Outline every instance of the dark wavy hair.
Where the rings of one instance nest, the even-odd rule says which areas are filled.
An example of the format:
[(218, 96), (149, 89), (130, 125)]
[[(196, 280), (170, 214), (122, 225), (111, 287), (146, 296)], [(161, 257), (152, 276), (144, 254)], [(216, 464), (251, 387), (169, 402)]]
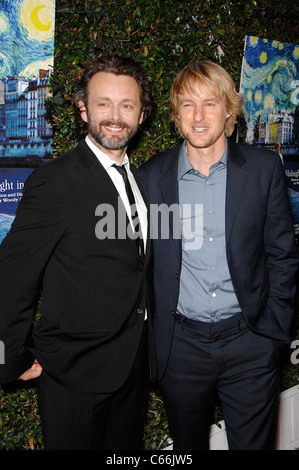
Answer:
[(88, 131), (87, 124), (81, 119), (80, 114), (79, 102), (81, 99), (86, 107), (87, 103), (89, 89), (88, 85), (92, 77), (99, 72), (105, 72), (117, 75), (128, 75), (135, 79), (138, 85), (140, 92), (140, 97), (142, 105), (142, 110), (144, 114), (143, 123), (144, 123), (151, 113), (153, 105), (152, 89), (140, 64), (131, 58), (118, 56), (119, 55), (113, 55), (109, 56), (102, 56), (96, 57), (88, 63), (86, 67), (80, 74), (77, 86), (77, 91), (74, 100), (79, 115), (78, 123), (81, 135), (86, 135)]

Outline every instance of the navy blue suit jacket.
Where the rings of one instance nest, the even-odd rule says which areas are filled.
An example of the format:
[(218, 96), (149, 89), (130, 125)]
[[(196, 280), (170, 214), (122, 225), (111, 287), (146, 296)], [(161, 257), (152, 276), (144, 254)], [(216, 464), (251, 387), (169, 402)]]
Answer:
[[(296, 287), (296, 274), (298, 263), (293, 226), (283, 167), (279, 158), (274, 152), (261, 150), (255, 147), (235, 144), (228, 138), (227, 186), (226, 203), (226, 248), (228, 264), (233, 285), (243, 314), (250, 328), (256, 332), (283, 343), (291, 341), (289, 335), (293, 314), (293, 304)], [(157, 237), (153, 240), (154, 254), (154, 276), (155, 308), (154, 327), (160, 380), (166, 367), (172, 342), (173, 328), (179, 293), (181, 261), (181, 239), (173, 237), (172, 219), (170, 218), (169, 240)], [(169, 206), (179, 203), (177, 171), (180, 146), (152, 157), (138, 169), (150, 204), (165, 204)]]

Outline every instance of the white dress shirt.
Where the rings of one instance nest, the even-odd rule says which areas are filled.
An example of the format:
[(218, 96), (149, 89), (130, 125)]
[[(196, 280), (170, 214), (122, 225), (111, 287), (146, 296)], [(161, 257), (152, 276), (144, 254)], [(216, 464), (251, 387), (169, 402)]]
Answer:
[[(86, 136), (86, 142), (107, 172), (114, 184), (118, 192), (125, 207), (128, 217), (133, 229), (133, 223), (132, 223), (130, 207), (123, 179), (121, 175), (112, 165), (118, 164), (102, 151)], [(147, 209), (137, 184), (130, 169), (129, 157), (125, 154), (122, 164), (125, 168), (127, 172), (134, 196), (141, 227), (141, 231), (144, 244), (144, 252), (146, 248), (147, 230)]]

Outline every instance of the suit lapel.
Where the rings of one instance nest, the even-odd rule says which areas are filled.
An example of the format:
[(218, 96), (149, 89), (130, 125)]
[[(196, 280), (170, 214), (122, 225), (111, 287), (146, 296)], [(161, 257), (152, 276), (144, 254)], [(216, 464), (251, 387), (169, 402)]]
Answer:
[(137, 184), (143, 199), (147, 207), (148, 209), (149, 207), (149, 205), (146, 193), (143, 186), (137, 171), (136, 167), (130, 163), (130, 169), (132, 173)]
[(130, 169), (133, 175), (142, 197), (147, 208), (147, 239), (145, 257), (145, 263), (148, 261), (151, 249), (150, 227), (150, 216), (149, 205), (146, 193), (143, 186), (139, 176), (137, 170), (134, 165), (130, 164)]
[[(121, 202), (118, 191), (104, 167), (101, 164), (98, 159), (87, 145), (83, 139), (78, 145), (76, 149), (79, 163), (76, 168), (90, 188), (96, 195), (99, 203), (111, 204), (114, 208), (116, 212), (116, 218), (120, 208), (119, 203), (125, 214), (126, 214), (125, 206)], [(141, 190), (142, 188), (142, 196), (144, 191), (139, 181), (136, 182)], [(136, 253), (138, 253), (136, 242), (133, 238), (132, 241), (136, 248)], [(126, 218), (126, 227), (128, 226), (129, 222), (127, 215), (125, 215)]]
[(99, 203), (103, 202), (103, 197), (105, 198), (104, 202), (113, 204), (116, 208), (118, 203), (118, 193), (111, 179), (104, 168), (91, 150), (85, 142), (86, 141), (81, 141), (77, 147), (79, 166), (78, 164), (77, 169), (91, 189), (96, 193)]
[(235, 219), (244, 188), (247, 176), (243, 167), (246, 163), (246, 160), (236, 144), (227, 139), (228, 145), (227, 172), (226, 202), (226, 240), (228, 245)]
[[(178, 179), (178, 161), (180, 150), (180, 146), (168, 152), (161, 170), (162, 175), (159, 181), (159, 185), (162, 197), (162, 201), (169, 209), (174, 204), (174, 210), (179, 210), (179, 202)], [(178, 238), (176, 234), (180, 226), (174, 230), (173, 223), (173, 217), (169, 217), (169, 235), (172, 236), (174, 244), (179, 256), (181, 256), (181, 237)], [(180, 218), (178, 213), (178, 221), (180, 224)]]

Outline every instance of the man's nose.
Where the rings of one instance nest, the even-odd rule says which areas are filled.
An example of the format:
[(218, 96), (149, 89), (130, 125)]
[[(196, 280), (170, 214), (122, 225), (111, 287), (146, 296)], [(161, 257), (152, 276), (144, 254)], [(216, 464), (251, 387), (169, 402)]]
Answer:
[(194, 120), (198, 122), (202, 120), (204, 115), (204, 110), (202, 106), (196, 106), (194, 109)]
[(120, 120), (121, 115), (121, 111), (119, 106), (115, 105), (112, 105), (110, 109), (110, 117), (113, 121), (117, 121)]

